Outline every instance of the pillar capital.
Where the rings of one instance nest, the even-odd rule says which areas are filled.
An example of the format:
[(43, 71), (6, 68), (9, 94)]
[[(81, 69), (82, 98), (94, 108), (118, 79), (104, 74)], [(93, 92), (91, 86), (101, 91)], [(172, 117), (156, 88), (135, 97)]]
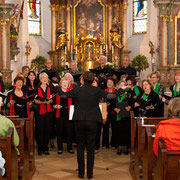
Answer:
[(9, 22), (9, 18), (0, 18), (0, 25), (4, 26), (8, 23), (6, 22)]
[(50, 4), (49, 6), (52, 12), (54, 11), (58, 11), (59, 9), (59, 5), (55, 4)]
[(159, 16), (161, 17), (163, 22), (171, 21), (170, 20), (170, 16), (166, 14)]
[(128, 2), (124, 2), (123, 5), (123, 10), (127, 10), (127, 8), (129, 4)]

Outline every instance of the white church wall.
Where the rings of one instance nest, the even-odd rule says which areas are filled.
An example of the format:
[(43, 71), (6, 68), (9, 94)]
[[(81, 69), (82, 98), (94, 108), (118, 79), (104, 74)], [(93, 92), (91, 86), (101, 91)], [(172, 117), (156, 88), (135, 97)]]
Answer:
[[(150, 67), (145, 71), (141, 72), (141, 77), (142, 79), (146, 78), (147, 75), (151, 73), (152, 69), (151, 64), (151, 56), (149, 52), (150, 50), (149, 45), (149, 41), (152, 41), (155, 47), (155, 51), (158, 47), (158, 36), (157, 38), (158, 30), (158, 9), (154, 6), (153, 1), (148, 1), (148, 26), (147, 33), (145, 34), (133, 35), (132, 32), (133, 32), (132, 25), (132, 17), (133, 5), (132, 1), (129, 1), (128, 12), (127, 11), (128, 18), (127, 16), (128, 21), (127, 24), (128, 30), (127, 35), (128, 33), (128, 50), (132, 51), (131, 52), (129, 56), (131, 60), (136, 56), (139, 54), (145, 55), (147, 57), (150, 64)], [(158, 56), (157, 51), (155, 54), (155, 58), (157, 61)]]

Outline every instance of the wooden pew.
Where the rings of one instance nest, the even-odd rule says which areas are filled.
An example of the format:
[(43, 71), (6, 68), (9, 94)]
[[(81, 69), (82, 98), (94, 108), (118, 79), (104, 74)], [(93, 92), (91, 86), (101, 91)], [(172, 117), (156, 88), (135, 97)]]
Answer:
[(12, 165), (12, 160), (11, 162), (12, 156), (11, 151), (12, 151), (11, 147), (12, 141), (13, 132), (13, 128), (10, 127), (8, 131), (8, 133), (6, 137), (0, 137), (0, 150), (2, 153), (3, 158), (6, 160), (5, 166), (7, 179), (8, 180), (14, 179), (12, 177), (12, 171), (11, 173)]
[[(169, 151), (166, 149), (164, 141), (161, 139), (159, 140), (159, 144), (160, 152), (158, 153), (161, 153), (162, 161), (162, 180), (178, 180), (178, 176), (179, 172), (178, 173), (179, 165), (180, 155), (180, 151)], [(158, 158), (159, 160), (159, 157)]]
[(145, 128), (148, 126), (154, 127), (157, 126), (160, 121), (166, 120), (169, 118), (159, 117), (150, 117), (148, 118), (139, 118), (137, 119), (138, 133), (138, 164), (139, 174), (139, 178), (142, 179), (143, 177), (143, 155), (142, 153), (144, 148), (145, 142)]
[(153, 142), (154, 138), (153, 136), (156, 131), (156, 127), (146, 127), (147, 143), (147, 160), (145, 169), (146, 167), (147, 169), (147, 173), (145, 178), (147, 178), (149, 180), (153, 180), (154, 178), (154, 172), (155, 160), (156, 162), (153, 152)]
[(136, 124), (136, 119), (138, 119), (134, 117), (134, 113), (132, 110), (130, 113), (131, 129), (131, 141), (130, 156), (130, 164), (129, 169), (131, 173), (132, 176), (134, 176), (135, 164), (135, 144), (137, 143), (136, 128), (137, 127)]
[(21, 179), (22, 179), (22, 174), (24, 166), (24, 132), (25, 120), (22, 118), (16, 118), (18, 119), (13, 119), (12, 121), (14, 124), (16, 128), (17, 132), (19, 136), (19, 144), (18, 148), (20, 152), (20, 157), (18, 159), (18, 178)]
[[(25, 121), (25, 138), (27, 138), (28, 142), (29, 159), (29, 170), (32, 171), (32, 170), (35, 171), (35, 167), (33, 162), (34, 160), (34, 113), (32, 112), (31, 111), (30, 118), (23, 118)], [(10, 117), (11, 120), (14, 121), (18, 119), (17, 117)]]

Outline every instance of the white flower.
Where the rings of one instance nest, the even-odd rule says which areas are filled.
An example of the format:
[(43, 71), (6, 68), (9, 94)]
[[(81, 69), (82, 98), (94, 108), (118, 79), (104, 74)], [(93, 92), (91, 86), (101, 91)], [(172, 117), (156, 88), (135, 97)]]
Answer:
[(2, 156), (1, 150), (0, 152), (0, 169), (1, 171), (0, 172), (2, 173), (2, 177), (5, 173), (5, 167), (4, 169), (5, 160)]

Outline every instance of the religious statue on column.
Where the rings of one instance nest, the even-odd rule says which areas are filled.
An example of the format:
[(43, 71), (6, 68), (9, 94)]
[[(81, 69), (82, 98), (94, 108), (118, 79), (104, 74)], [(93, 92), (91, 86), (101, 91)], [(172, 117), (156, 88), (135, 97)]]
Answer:
[(116, 18), (114, 18), (112, 25), (112, 27), (110, 31), (110, 35), (112, 43), (114, 46), (120, 49), (124, 47), (123, 46), (121, 42), (122, 42), (122, 29)]

